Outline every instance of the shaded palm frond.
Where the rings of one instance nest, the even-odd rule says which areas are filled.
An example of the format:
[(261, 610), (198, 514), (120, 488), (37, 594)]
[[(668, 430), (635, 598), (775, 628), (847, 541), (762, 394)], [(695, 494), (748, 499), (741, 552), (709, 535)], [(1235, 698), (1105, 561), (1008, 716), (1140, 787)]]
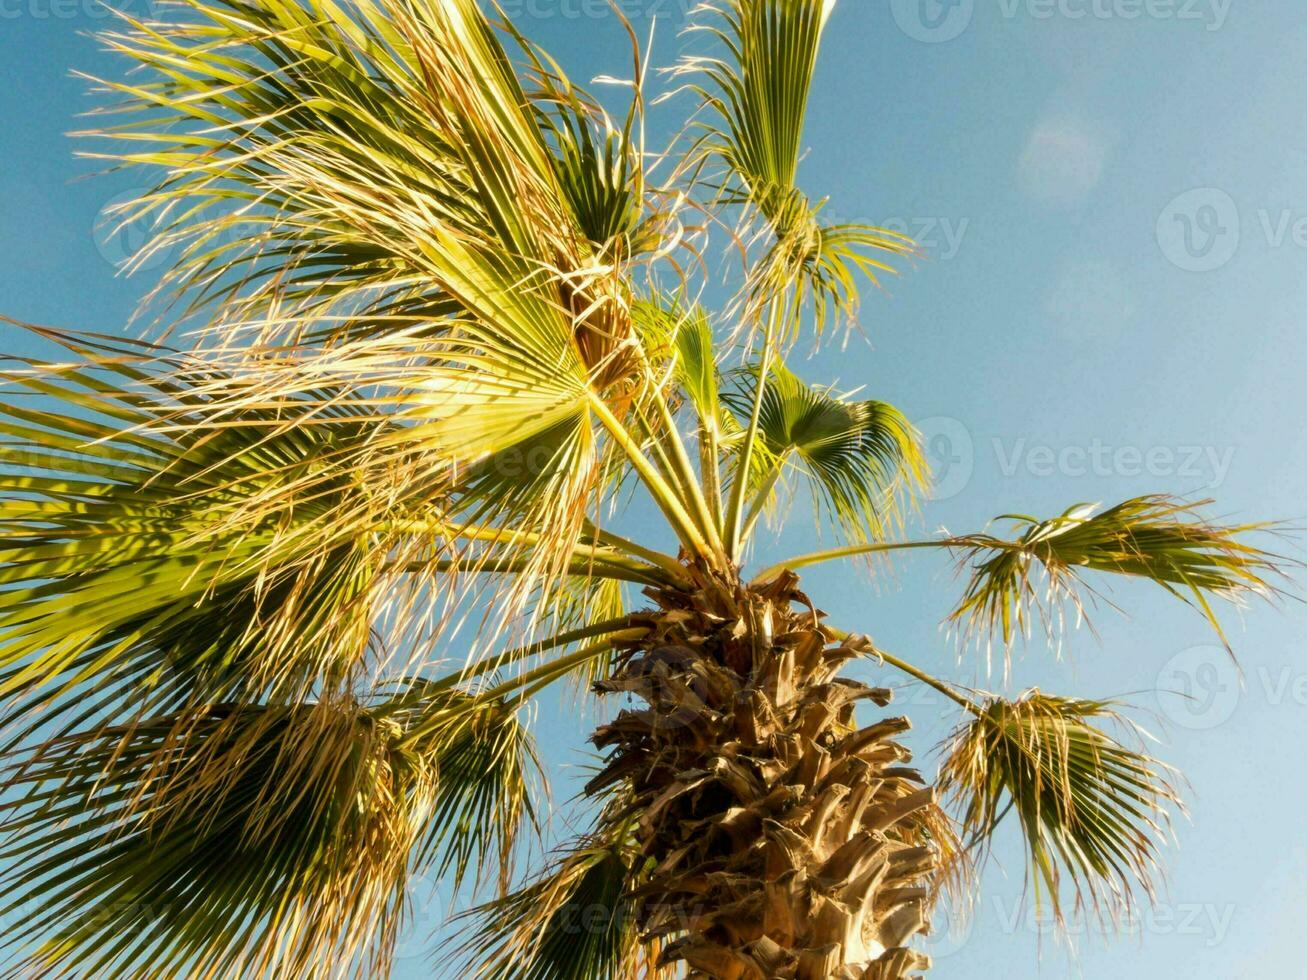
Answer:
[(533, 787), (543, 787), (543, 775), (530, 732), (518, 721), (516, 704), (459, 690), (438, 690), (423, 698), (425, 684), (418, 682), (407, 693), (419, 696), (415, 704), (406, 698), (403, 710), (391, 713), (384, 704), (379, 710), (406, 730), (401, 746), (426, 761), (434, 770), (436, 779), (431, 810), (420, 827), (412, 865), (419, 874), (432, 869), (440, 880), (448, 877), (456, 890), (471, 873), (480, 882), (493, 870), (500, 890), (506, 889), (512, 874), (517, 842), (524, 826), (538, 827)]
[[(848, 539), (859, 542), (882, 539), (901, 519), (904, 508), (912, 506), (923, 487), (928, 468), (917, 432), (903, 414), (885, 402), (857, 401), (836, 395), (829, 389), (809, 386), (779, 362), (772, 370), (762, 397), (759, 425), (762, 449), (754, 469), (755, 513), (773, 498), (772, 489), (792, 466), (808, 479), (814, 500), (818, 528), (830, 522)], [(726, 395), (726, 402), (745, 421), (755, 399), (756, 375), (743, 374), (741, 390)]]
[(1065, 602), (1083, 614), (1086, 598), (1081, 569), (1141, 578), (1157, 583), (1173, 595), (1196, 606), (1225, 640), (1225, 636), (1208, 597), (1238, 601), (1249, 595), (1271, 596), (1277, 592), (1270, 580), (1282, 566), (1279, 558), (1246, 542), (1247, 534), (1268, 529), (1264, 524), (1224, 526), (1207, 522), (1199, 512), (1209, 501), (1190, 503), (1163, 496), (1138, 497), (1097, 513), (1092, 506), (1080, 505), (1049, 521), (1021, 515), (1008, 517), (1022, 533), (1011, 541), (983, 534), (950, 539), (946, 544), (959, 550), (970, 567), (968, 588), (951, 621), (970, 631), (998, 635), (1007, 644), (1030, 628), (1032, 617), (1038, 615), (1050, 626)]
[(530, 57), (537, 86), (530, 94), (539, 108), (540, 127), (553, 156), (558, 183), (581, 231), (599, 254), (617, 262), (656, 249), (661, 242), (660, 215), (646, 214), (645, 181), (640, 148), (636, 142), (643, 104), (641, 55), (637, 45), (635, 52), (637, 76), (632, 82), (634, 93), (625, 119), (617, 125), (592, 95), (574, 83), (547, 53), (519, 37), (519, 42)]
[(5, 774), (8, 790), (26, 795), (26, 802), (6, 805), (6, 916), (24, 904), (40, 909), (11, 933), (11, 941), (34, 944), (21, 963), (43, 975), (137, 976), (147, 971), (191, 975), (241, 975), (246, 972), (297, 975), (331, 962), (347, 976), (383, 976), (400, 917), (414, 835), (430, 811), (435, 774), (423, 760), (394, 751), (394, 733), (355, 709), (321, 705), (292, 708), (217, 706), (57, 740), (11, 762)]
[(636, 872), (634, 854), (619, 842), (588, 837), (571, 845), (550, 869), (532, 878), (530, 885), (471, 911), (466, 929), (468, 937), (459, 953), (467, 959), (466, 975), (482, 980), (630, 980), (664, 976), (664, 971), (656, 967), (656, 949), (641, 943), (629, 891)]
[(534, 748), (512, 705), (446, 690), (417, 704), (364, 706), (352, 701), (292, 705), (218, 704), (48, 740), (13, 757), (4, 771), (6, 915), (35, 908), (11, 933), (12, 956), (44, 975), (301, 975), (328, 969), (334, 976), (387, 977), (411, 876), (432, 867), (452, 872), (455, 886), (467, 871), (497, 869), (500, 882), (506, 880), (524, 821), (533, 817)]
[(1097, 726), (1124, 721), (1110, 702), (1065, 699), (1031, 691), (1014, 702), (993, 698), (976, 708), (975, 716), (962, 725), (945, 748), (939, 788), (960, 811), (962, 832), (987, 855), (997, 826), (1010, 809), (1018, 816), (1028, 854), (1028, 871), (1038, 909), (1050, 908), (1060, 922), (1065, 914), (1064, 892), (1074, 893), (1076, 911), (1089, 911), (1105, 919), (1129, 912), (1139, 890), (1152, 899), (1159, 869), (1158, 848), (1164, 843), (1171, 810), (1180, 808), (1172, 771), (1147, 755), (1130, 749)]

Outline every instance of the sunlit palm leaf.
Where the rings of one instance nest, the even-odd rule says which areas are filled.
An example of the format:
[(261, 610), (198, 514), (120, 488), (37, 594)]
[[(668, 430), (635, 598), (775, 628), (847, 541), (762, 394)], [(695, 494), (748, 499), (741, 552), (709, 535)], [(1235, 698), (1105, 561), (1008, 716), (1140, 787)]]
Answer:
[(118, 141), (108, 158), (166, 170), (165, 180), (122, 215), (124, 220), (158, 222), (155, 250), (185, 248), (168, 280), (198, 290), (198, 299), (245, 294), (244, 316), (336, 313), (351, 322), (398, 316), (400, 324), (453, 309), (428, 248), (433, 228), (479, 240), (533, 260), (548, 262), (571, 251), (571, 225), (545, 144), (505, 53), (474, 0), (456, 0), (436, 5), (366, 0), (346, 6), (278, 0), (186, 0), (187, 16), (148, 26), (126, 18), (130, 31), (106, 35), (109, 46), (147, 69), (129, 84), (105, 83), (123, 98), (129, 120), (102, 133)]
[(821, 37), (836, 0), (717, 0), (697, 7), (696, 24), (718, 42), (719, 53), (688, 58), (677, 70), (692, 79), (688, 86), (702, 101), (705, 110), (697, 124), (701, 131), (688, 155), (691, 165), (712, 174), (723, 200), (733, 203), (749, 202), (763, 216), (772, 236), (766, 255), (752, 274), (751, 288), (753, 309), (799, 288), (789, 301), (790, 336), (797, 330), (799, 309), (810, 301), (818, 333), (826, 324), (851, 316), (857, 305), (859, 273), (874, 282), (894, 268), (876, 254), (907, 256), (916, 252), (911, 240), (894, 232), (864, 224), (824, 222), (819, 215), (825, 202), (812, 202), (796, 184), (804, 126)]
[(1146, 755), (1129, 749), (1097, 726), (1122, 721), (1111, 703), (1063, 699), (1032, 691), (1013, 702), (992, 698), (952, 737), (941, 768), (941, 789), (960, 808), (963, 831), (987, 853), (995, 830), (1009, 808), (1017, 814), (1028, 851), (1028, 868), (1037, 906), (1063, 918), (1065, 891), (1074, 893), (1076, 911), (1087, 910), (1108, 918), (1130, 911), (1136, 889), (1151, 897), (1170, 811), (1179, 806), (1170, 770)]
[(1206, 521), (1199, 512), (1209, 501), (1190, 503), (1158, 496), (1132, 499), (1096, 514), (1093, 507), (1080, 505), (1049, 521), (1014, 514), (1010, 519), (1023, 533), (1010, 541), (982, 534), (953, 539), (948, 544), (959, 549), (970, 564), (970, 578), (964, 598), (951, 620), (969, 630), (997, 636), (1010, 644), (1018, 633), (1028, 631), (1033, 617), (1040, 617), (1049, 625), (1067, 602), (1080, 614), (1091, 594), (1081, 579), (1082, 569), (1141, 578), (1157, 583), (1174, 596), (1196, 605), (1224, 639), (1224, 633), (1208, 599), (1214, 595), (1234, 602), (1249, 594), (1271, 596), (1277, 591), (1269, 580), (1279, 569), (1277, 557), (1246, 542), (1246, 534), (1265, 529), (1265, 525), (1222, 526)]
[(702, 424), (720, 429), (727, 418), (720, 399), (721, 379), (712, 324), (706, 312), (696, 304), (683, 302), (674, 296), (640, 299), (633, 304), (632, 314), (642, 341), (650, 357), (664, 374), (668, 374), (682, 396), (688, 400)]
[[(634, 79), (635, 93), (625, 119), (618, 126), (592, 95), (574, 84), (548, 54), (519, 37), (520, 46), (530, 55), (538, 88), (530, 93), (539, 108), (541, 130), (553, 155), (558, 182), (579, 227), (599, 255), (618, 261), (656, 248), (661, 242), (658, 214), (645, 215), (645, 177), (640, 148), (635, 143), (637, 125), (640, 121), (642, 78)], [(641, 52), (634, 50), (638, 69)]]
[(395, 541), (375, 532), (388, 516), (362, 492), (351, 464), (368, 429), (346, 409), (317, 407), (317, 425), (286, 428), (269, 412), (236, 413), (216, 424), (206, 418), (209, 403), (184, 383), (145, 373), (151, 361), (142, 347), (135, 358), (103, 355), (83, 366), (41, 366), (8, 375), (12, 395), (0, 410), (0, 571), (5, 607), (0, 616), (0, 696), (34, 710), (56, 694), (80, 690), (80, 700), (64, 703), (64, 711), (175, 710), (182, 705), (346, 687), (367, 673), (369, 644)]
[(695, 12), (699, 24), (725, 48), (721, 56), (693, 57), (682, 66), (682, 72), (702, 75), (704, 81), (691, 84), (717, 119), (704, 122), (705, 130), (697, 142), (697, 153), (721, 160), (752, 200), (772, 218), (777, 217), (796, 181), (808, 101), (823, 29), (834, 6), (834, 0), (719, 0), (702, 4)]

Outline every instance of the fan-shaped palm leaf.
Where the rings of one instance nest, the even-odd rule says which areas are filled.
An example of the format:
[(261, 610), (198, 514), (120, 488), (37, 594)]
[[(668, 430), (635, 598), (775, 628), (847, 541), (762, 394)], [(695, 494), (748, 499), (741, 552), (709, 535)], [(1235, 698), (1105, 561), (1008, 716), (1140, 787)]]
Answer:
[(1111, 703), (1060, 698), (1032, 691), (1011, 702), (994, 697), (981, 705), (947, 745), (941, 771), (941, 788), (961, 810), (963, 831), (988, 851), (994, 831), (1010, 807), (1017, 815), (1029, 854), (1029, 870), (1038, 906), (1050, 906), (1060, 921), (1064, 888), (1071, 887), (1077, 905), (1108, 916), (1129, 910), (1136, 888), (1151, 896), (1170, 808), (1179, 806), (1170, 771), (1155, 760), (1120, 743), (1096, 725), (1122, 721)]
[(140, 350), (137, 358), (100, 356), (85, 366), (50, 366), (6, 375), (14, 389), (25, 391), (30, 400), (10, 399), (0, 410), (0, 574), (6, 609), (0, 616), (0, 697), (25, 699), (30, 709), (77, 687), (83, 698), (63, 705), (86, 716), (139, 703), (159, 712), (198, 703), (347, 686), (367, 672), (369, 642), (396, 541), (381, 532), (388, 514), (360, 489), (353, 466), (367, 427), (346, 409), (316, 406), (317, 425), (284, 427), (275, 413), (254, 411), (228, 417), (219, 425), (206, 419), (207, 401), (184, 384), (142, 374)]
[[(806, 384), (781, 363), (776, 365), (762, 394), (759, 428), (763, 450), (755, 465), (753, 517), (772, 499), (773, 489), (791, 465), (808, 478), (817, 510), (818, 527), (831, 522), (855, 542), (882, 538), (901, 518), (903, 502), (911, 503), (922, 488), (927, 466), (917, 433), (901, 412), (883, 401), (855, 401)], [(740, 392), (726, 395), (727, 402), (742, 418), (756, 398), (754, 375), (746, 375)]]
[(916, 248), (910, 239), (894, 232), (864, 224), (823, 222), (819, 216), (825, 202), (813, 202), (797, 187), (805, 117), (822, 35), (835, 0), (721, 0), (702, 4), (696, 11), (698, 27), (717, 41), (720, 53), (687, 58), (677, 72), (691, 77), (689, 88), (702, 100), (705, 111), (697, 125), (701, 131), (687, 157), (694, 167), (724, 170), (716, 180), (726, 201), (747, 202), (761, 212), (772, 235), (767, 254), (751, 276), (750, 302), (755, 311), (800, 286), (788, 300), (791, 336), (797, 330), (799, 310), (810, 301), (818, 333), (826, 323), (851, 315), (858, 303), (858, 272), (872, 280), (894, 269), (874, 254), (912, 255)]

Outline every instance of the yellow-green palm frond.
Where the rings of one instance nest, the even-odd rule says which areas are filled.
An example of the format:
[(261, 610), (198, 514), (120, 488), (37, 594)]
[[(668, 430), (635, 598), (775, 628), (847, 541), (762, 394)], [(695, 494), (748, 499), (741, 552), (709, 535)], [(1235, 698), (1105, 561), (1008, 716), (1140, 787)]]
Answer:
[[(543, 632), (555, 635), (587, 631), (598, 624), (617, 622), (627, 613), (628, 604), (623, 583), (619, 580), (578, 574), (566, 580), (556, 593), (545, 598), (548, 617)], [(608, 655), (585, 661), (574, 674), (572, 679), (578, 693), (588, 694), (594, 683), (610, 675), (616, 663), (616, 651), (609, 651)], [(574, 645), (569, 643), (561, 652)]]
[(734, 421), (725, 410), (721, 399), (722, 377), (718, 362), (719, 352), (711, 318), (702, 307), (675, 295), (642, 297), (632, 304), (633, 321), (654, 368), (678, 397), (688, 401), (701, 425), (715, 429), (719, 435)]
[(785, 235), (776, 239), (754, 275), (756, 292), (768, 296), (782, 294), (788, 287), (797, 286), (798, 292), (791, 317), (790, 340), (798, 336), (797, 312), (805, 305), (810, 306), (816, 331), (820, 335), (825, 326), (852, 322), (858, 309), (861, 277), (878, 286), (882, 275), (896, 275), (896, 269), (883, 256), (913, 257), (918, 248), (911, 238), (894, 231), (869, 225), (849, 223), (827, 224), (820, 219), (820, 206), (808, 210), (807, 201), (796, 201), (794, 223), (788, 226)]
[[(904, 509), (912, 507), (924, 485), (928, 468), (917, 432), (899, 410), (883, 402), (841, 397), (828, 388), (809, 386), (779, 361), (773, 368), (762, 396), (759, 426), (761, 448), (751, 474), (754, 518), (775, 499), (774, 491), (792, 468), (809, 482), (819, 528), (831, 524), (847, 539), (858, 542), (879, 540), (901, 523)], [(725, 397), (744, 422), (756, 396), (756, 373), (743, 373), (741, 390)]]
[[(467, 324), (446, 338), (428, 340), (400, 334), (337, 345), (324, 352), (290, 353), (237, 369), (242, 383), (231, 391), (214, 390), (215, 401), (264, 406), (294, 404), (307, 388), (329, 378), (340, 402), (368, 415), (371, 428), (362, 465), (371, 491), (391, 504), (398, 525), (429, 536), (431, 566), (424, 571), (416, 560), (409, 563), (414, 585), (446, 592), (458, 577), (448, 575), (450, 561), (471, 574), (499, 563), (515, 571), (503, 583), (516, 599), (518, 612), (533, 592), (552, 587), (573, 570), (575, 552), (607, 489), (601, 479), (603, 459), (613, 448), (602, 441), (592, 418), (586, 373), (562, 319), (532, 317), (550, 310), (505, 290), (497, 322), (521, 326), (517, 333)], [(402, 504), (426, 499), (426, 509)]]
[(103, 83), (123, 100), (113, 111), (114, 125), (98, 134), (115, 140), (102, 157), (159, 172), (157, 187), (128, 208), (123, 218), (156, 224), (155, 249), (181, 249), (167, 282), (192, 292), (196, 305), (217, 301), (225, 322), (275, 320), (282, 336), (308, 325), (320, 334), (333, 315), (343, 328), (425, 325), (460, 308), (442, 274), (458, 263), (436, 234), (511, 255), (533, 275), (585, 266), (587, 254), (532, 107), (493, 28), (474, 0), (424, 4), (401, 0), (359, 0), (346, 6), (312, 0), (185, 0), (185, 15), (160, 24), (125, 19), (126, 29), (103, 36), (107, 44), (143, 69), (131, 83)]
[(50, 707), (50, 698), (78, 693), (60, 709), (80, 718), (126, 710), (170, 711), (199, 703), (350, 688), (376, 665), (370, 649), (379, 608), (398, 576), (390, 567), (404, 540), (384, 533), (389, 511), (366, 492), (353, 465), (371, 428), (357, 415), (323, 400), (314, 404), (315, 425), (284, 427), (279, 413), (253, 410), (210, 419), (210, 403), (191, 386), (210, 379), (156, 374), (159, 353), (130, 345), (120, 357), (99, 349), (83, 364), (37, 365), (3, 373), (11, 394), (0, 408), (0, 573), (5, 609), (0, 615), (0, 698), (20, 714)]
[(1035, 617), (1053, 628), (1067, 602), (1080, 615), (1093, 594), (1082, 580), (1083, 571), (1102, 572), (1151, 580), (1179, 598), (1196, 606), (1224, 639), (1224, 633), (1209, 600), (1213, 596), (1236, 602), (1249, 595), (1273, 596), (1277, 591), (1271, 581), (1282, 565), (1277, 557), (1247, 542), (1248, 534), (1268, 529), (1264, 524), (1226, 526), (1208, 522), (1199, 511), (1211, 501), (1186, 502), (1163, 496), (1138, 497), (1098, 512), (1094, 506), (1078, 505), (1058, 517), (1043, 521), (1019, 514), (1008, 517), (1022, 533), (1010, 540), (983, 534), (950, 539), (946, 544), (959, 550), (970, 567), (967, 590), (951, 621), (968, 631), (989, 634), (1010, 645), (1019, 633), (1027, 633)]
[(712, 118), (699, 121), (703, 128), (690, 154), (691, 160), (716, 161), (726, 167), (726, 189), (744, 193), (771, 220), (778, 221), (796, 182), (808, 103), (824, 26), (834, 6), (834, 0), (717, 0), (699, 5), (694, 14), (698, 28), (710, 34), (723, 50), (720, 55), (691, 56), (677, 70), (696, 79), (689, 86), (702, 100)]
[(996, 828), (1010, 810), (1017, 815), (1028, 853), (1028, 871), (1038, 909), (1050, 908), (1060, 922), (1065, 914), (1065, 891), (1074, 893), (1076, 909), (1109, 918), (1129, 912), (1139, 890), (1151, 899), (1158, 870), (1158, 850), (1165, 842), (1171, 811), (1180, 808), (1172, 772), (1159, 762), (1122, 744), (1099, 726), (1124, 723), (1113, 703), (1065, 699), (1032, 691), (1013, 702), (994, 697), (982, 704), (946, 745), (939, 788), (960, 811), (962, 833), (987, 854)]

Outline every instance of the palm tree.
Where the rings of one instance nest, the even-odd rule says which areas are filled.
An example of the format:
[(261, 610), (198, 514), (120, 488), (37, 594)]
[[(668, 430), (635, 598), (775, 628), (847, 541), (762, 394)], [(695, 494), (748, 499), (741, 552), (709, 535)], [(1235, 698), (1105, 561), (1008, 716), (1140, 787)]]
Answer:
[[(1142, 578), (1193, 604), (1220, 631), (1212, 600), (1273, 593), (1279, 560), (1188, 502), (1153, 496), (1042, 519), (1010, 516), (996, 533), (904, 538), (929, 470), (914, 430), (899, 409), (801, 380), (794, 351), (851, 323), (860, 286), (915, 254), (911, 241), (879, 228), (829, 222), (797, 183), (806, 102), (832, 0), (711, 0), (692, 15), (691, 53), (661, 78), (689, 119), (670, 147), (649, 149), (644, 124), (653, 75), (635, 38), (616, 116), (478, 0), (183, 0), (167, 22), (130, 18), (102, 39), (137, 69), (112, 83), (97, 157), (158, 176), (120, 218), (154, 226), (149, 254), (174, 256), (150, 304), (188, 342), (166, 346), (29, 328), (67, 350), (52, 362), (9, 360), (2, 413), (0, 691), (5, 727), (3, 906), (13, 972), (47, 976), (385, 976), (416, 873), (492, 889), (467, 923), (463, 975), (487, 978), (902, 978), (930, 966), (913, 945), (943, 888), (960, 887), (1000, 821), (1013, 810), (1026, 839), (1035, 901), (1110, 916), (1151, 893), (1159, 844), (1178, 802), (1171, 771), (1138, 748), (1113, 703), (1028, 692), (1013, 700), (951, 684), (829, 621), (801, 589), (798, 571), (812, 564), (930, 549), (956, 559), (966, 590), (950, 621), (964, 641), (1004, 651), (1039, 624), (1055, 637), (1094, 600), (1094, 574)], [(603, 760), (585, 789), (590, 828), (529, 874), (514, 867), (540, 806), (528, 707), (563, 682), (631, 702), (593, 734)], [(958, 706), (960, 727), (942, 752), (936, 786), (910, 767), (888, 691), (840, 676), (854, 660), (935, 688)], [(757, 567), (751, 549), (795, 492), (839, 547)]]

